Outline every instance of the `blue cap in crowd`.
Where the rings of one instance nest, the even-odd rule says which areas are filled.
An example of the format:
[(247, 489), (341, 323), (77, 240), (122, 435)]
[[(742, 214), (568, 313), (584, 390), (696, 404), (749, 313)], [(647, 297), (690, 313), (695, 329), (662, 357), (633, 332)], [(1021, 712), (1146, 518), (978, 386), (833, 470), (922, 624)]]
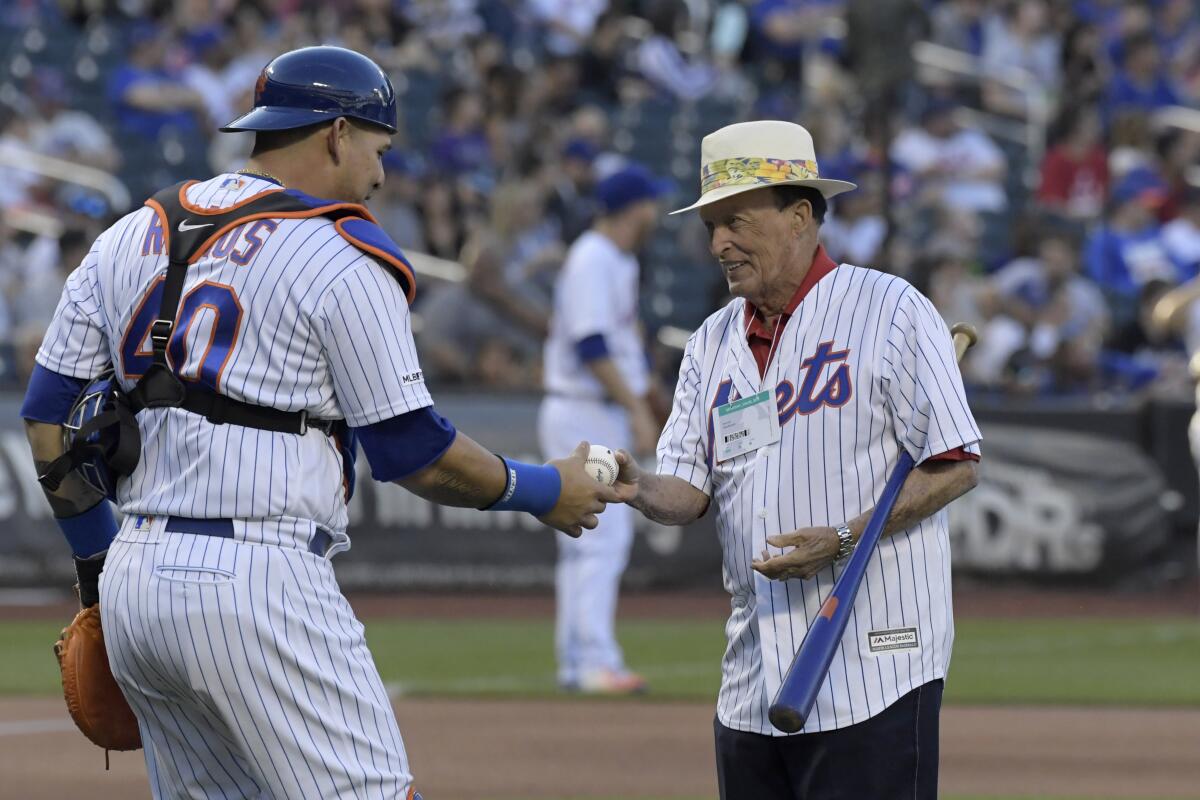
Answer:
[(428, 171), (426, 163), (420, 154), (397, 148), (389, 150), (383, 155), (382, 162), (385, 172), (402, 174), (409, 177), (418, 178), (424, 177)]
[(128, 30), (128, 43), (130, 47), (138, 47), (150, 42), (159, 39), (162, 34), (162, 28), (147, 19), (136, 23)]
[(228, 34), (222, 26), (217, 24), (212, 24), (191, 30), (184, 34), (184, 42), (195, 56), (202, 56), (208, 53), (211, 49), (220, 45), (228, 38)]
[(1122, 205), (1128, 202), (1136, 200), (1149, 207), (1157, 207), (1167, 200), (1168, 188), (1162, 178), (1149, 168), (1139, 167), (1132, 170), (1119, 180), (1112, 190), (1111, 196), (1112, 202), (1116, 205)]
[(961, 107), (961, 103), (952, 97), (938, 96), (931, 99), (922, 110), (920, 119), (923, 124), (933, 119), (956, 112)]
[(607, 215), (617, 213), (632, 204), (644, 200), (661, 198), (673, 192), (674, 186), (672, 182), (657, 177), (641, 164), (631, 163), (604, 178), (596, 185), (595, 192), (603, 213)]
[(570, 140), (565, 146), (562, 155), (566, 158), (571, 158), (586, 162), (590, 164), (594, 161), (598, 154), (598, 150), (592, 143), (585, 139), (579, 138)]

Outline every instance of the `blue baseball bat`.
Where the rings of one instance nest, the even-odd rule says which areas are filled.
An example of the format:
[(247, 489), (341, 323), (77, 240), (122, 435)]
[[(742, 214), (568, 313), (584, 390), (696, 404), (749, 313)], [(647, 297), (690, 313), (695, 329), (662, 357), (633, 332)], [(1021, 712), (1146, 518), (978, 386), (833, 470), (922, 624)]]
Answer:
[(886, 484), (868, 524), (833, 588), (807, 632), (802, 644), (791, 665), (769, 710), (769, 719), (775, 728), (788, 733), (794, 733), (802, 729), (844, 633), (855, 599), (874, 549), (901, 489), (914, 465), (914, 459), (904, 450)]
[[(786, 733), (795, 733), (802, 729), (824, 680), (837, 648), (841, 641), (868, 564), (902, 487), (914, 465), (914, 459), (903, 450), (883, 490), (864, 531), (830, 594), (822, 605), (817, 617), (810, 626), (769, 710), (769, 719), (774, 727)], [(957, 360), (978, 339), (972, 326), (959, 323), (951, 328)]]

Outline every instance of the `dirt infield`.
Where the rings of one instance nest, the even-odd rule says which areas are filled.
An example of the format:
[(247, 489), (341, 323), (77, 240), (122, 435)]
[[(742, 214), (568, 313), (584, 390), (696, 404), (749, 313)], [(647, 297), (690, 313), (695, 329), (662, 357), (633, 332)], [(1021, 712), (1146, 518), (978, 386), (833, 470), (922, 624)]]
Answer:
[[(1095, 590), (1037, 589), (1024, 585), (1005, 587), (960, 584), (954, 590), (954, 612), (958, 618), (1061, 618), (1200, 617), (1200, 584), (1195, 582), (1156, 592), (1119, 592)], [(349, 597), (359, 617), (420, 618), (553, 618), (555, 600), (551, 592), (483, 594), (464, 592), (460, 593), (355, 593)], [(729, 615), (729, 596), (718, 589), (713, 591), (647, 592), (626, 592), (621, 595), (619, 613), (622, 618), (723, 619)]]
[[(1038, 589), (1024, 584), (1003, 587), (956, 583), (954, 595), (955, 615), (960, 618), (1083, 617), (1200, 617), (1200, 583), (1192, 582), (1156, 592), (1119, 592), (1077, 589)], [(351, 593), (350, 600), (360, 618), (451, 619), (474, 619), (551, 618), (555, 610), (552, 591), (529, 593), (461, 591), (457, 592)], [(718, 588), (711, 591), (687, 591), (625, 592), (620, 599), (620, 616), (627, 619), (644, 618), (722, 619), (729, 614), (729, 597)], [(0, 620), (59, 619), (69, 621), (78, 606), (67, 592), (9, 590), (0, 594)]]
[[(560, 700), (443, 700), (402, 698), (395, 706), (420, 789), (427, 800), (563, 800), (568, 797), (691, 798), (715, 796), (711, 749), (712, 705), (707, 703), (587, 702)], [(951, 706), (943, 712), (942, 790), (946, 794), (1028, 797), (1047, 795), (1096, 798), (1200, 798), (1200, 710), (1098, 709), (1027, 707), (990, 708)], [(0, 698), (0, 800), (46, 800), (85, 796), (91, 800), (148, 798), (141, 754), (113, 753), (111, 771), (104, 772), (104, 756), (73, 729), (60, 698)], [(1200, 591), (1193, 585), (1167, 593), (1129, 595), (962, 587), (955, 594), (957, 617), (1195, 617), (1200, 606)], [(550, 618), (554, 603), (548, 595), (464, 594), (355, 595), (351, 600), (362, 618)], [(720, 619), (728, 612), (728, 599), (719, 593), (631, 594), (622, 598), (621, 617)], [(68, 602), (11, 603), (0, 605), (0, 619), (69, 619), (74, 607)]]
[[(638, 702), (402, 700), (395, 707), (420, 788), (427, 800), (557, 800), (568, 797), (689, 798), (715, 796), (711, 751), (711, 706)], [(1033, 796), (1043, 794), (1096, 798), (1200, 798), (1200, 769), (1196, 757), (1200, 733), (1200, 711), (951, 707), (943, 712), (942, 792), (949, 794)], [(39, 800), (86, 797), (90, 800), (131, 800), (149, 797), (139, 753), (113, 753), (111, 772), (105, 772), (103, 755), (73, 730), (59, 699), (0, 699), (0, 798)]]

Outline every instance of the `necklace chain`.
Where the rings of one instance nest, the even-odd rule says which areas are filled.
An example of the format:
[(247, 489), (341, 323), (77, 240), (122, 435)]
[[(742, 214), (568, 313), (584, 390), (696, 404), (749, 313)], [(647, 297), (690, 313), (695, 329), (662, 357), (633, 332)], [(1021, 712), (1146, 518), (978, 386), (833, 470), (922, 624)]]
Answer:
[(271, 173), (265, 170), (254, 170), (247, 168), (236, 171), (239, 174), (264, 178), (270, 180), (283, 186), (283, 181)]

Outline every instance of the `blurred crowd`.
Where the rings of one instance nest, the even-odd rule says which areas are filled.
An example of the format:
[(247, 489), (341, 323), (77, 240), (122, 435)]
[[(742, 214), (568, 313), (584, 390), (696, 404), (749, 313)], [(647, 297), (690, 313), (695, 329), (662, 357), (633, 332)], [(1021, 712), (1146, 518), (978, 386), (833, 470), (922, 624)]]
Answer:
[[(1190, 0), (329, 0), (7, 0), (0, 10), (0, 382), (21, 382), (67, 275), (101, 229), (164, 184), (238, 168), (250, 151), (251, 134), (218, 135), (215, 128), (249, 106), (257, 73), (276, 53), (314, 43), (336, 44), (367, 53), (390, 72), (400, 97), (402, 131), (386, 161), (388, 178), (371, 209), (402, 248), (463, 264), (465, 279), (424, 281), (417, 301), (418, 343), (430, 382), (499, 390), (536, 388), (552, 282), (568, 245), (592, 222), (592, 185), (628, 160), (643, 161), (691, 197), (698, 182), (700, 138), (720, 125), (751, 118), (791, 118), (813, 131), (823, 176), (854, 180), (861, 188), (836, 200), (822, 233), (832, 258), (902, 274), (931, 296), (948, 320), (974, 322), (985, 334), (966, 369), (973, 385), (998, 392), (1059, 395), (1100, 390), (1137, 391), (1183, 384), (1186, 332), (1148, 324), (1154, 300), (1200, 273), (1200, 2)], [(650, 332), (690, 329), (725, 299), (723, 281), (708, 255), (702, 226), (686, 217), (668, 218), (642, 257), (644, 322)], [(663, 343), (653, 355), (668, 375), (677, 352)]]

